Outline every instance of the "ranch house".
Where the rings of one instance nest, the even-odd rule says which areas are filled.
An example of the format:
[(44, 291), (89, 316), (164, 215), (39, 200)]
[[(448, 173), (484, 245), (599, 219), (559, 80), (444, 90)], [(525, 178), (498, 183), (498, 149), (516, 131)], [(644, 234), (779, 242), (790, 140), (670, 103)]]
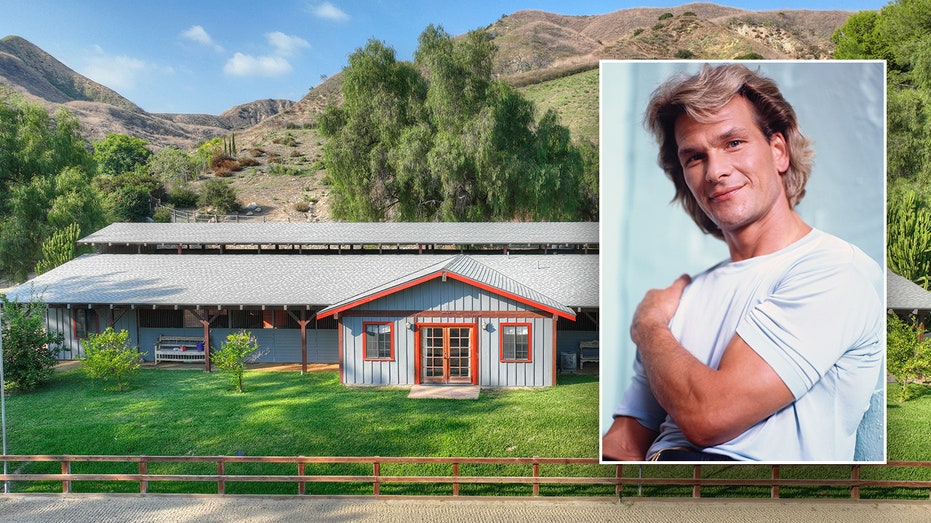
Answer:
[(211, 369), (210, 350), (221, 346), (229, 333), (248, 329), (260, 344), (258, 361), (285, 363), (339, 363), (341, 382), (354, 385), (408, 385), (432, 383), (459, 383), (486, 386), (553, 386), (559, 371), (574, 370), (579, 364), (598, 359), (599, 244), (598, 223), (267, 223), (234, 223), (113, 224), (79, 241), (94, 250), (9, 291), (9, 300), (41, 299), (48, 305), (47, 327), (65, 335), (63, 359), (82, 358), (81, 338), (110, 326), (125, 330), (148, 362), (181, 361)]

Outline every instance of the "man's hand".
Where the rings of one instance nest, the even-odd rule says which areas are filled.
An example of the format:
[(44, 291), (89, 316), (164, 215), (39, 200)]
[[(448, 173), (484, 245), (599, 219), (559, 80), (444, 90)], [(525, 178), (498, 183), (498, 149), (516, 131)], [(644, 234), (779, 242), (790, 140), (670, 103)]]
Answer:
[(668, 287), (664, 289), (653, 289), (647, 292), (635, 311), (630, 330), (631, 338), (638, 347), (649, 338), (651, 331), (656, 328), (667, 328), (677, 309), (684, 290), (691, 280), (688, 275), (684, 274), (678, 278)]
[(603, 437), (602, 444), (602, 460), (607, 461), (644, 461), (646, 453), (659, 433), (643, 426), (635, 418), (624, 416), (618, 416), (614, 421), (612, 425)]

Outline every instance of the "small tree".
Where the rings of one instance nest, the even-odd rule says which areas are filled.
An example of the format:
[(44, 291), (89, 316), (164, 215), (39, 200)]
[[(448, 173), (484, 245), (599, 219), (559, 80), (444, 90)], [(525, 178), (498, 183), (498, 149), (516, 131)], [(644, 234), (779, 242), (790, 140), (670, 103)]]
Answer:
[(64, 337), (60, 333), (44, 330), (45, 304), (39, 301), (33, 300), (23, 303), (16, 301), (9, 301), (5, 295), (0, 294), (0, 299), (3, 303), (3, 321), (2, 325), (3, 347), (3, 365), (4, 377), (9, 388), (24, 391), (34, 390), (51, 378), (57, 362), (57, 355)]
[(121, 391), (125, 390), (128, 385), (130, 379), (138, 373), (141, 365), (141, 355), (136, 347), (130, 347), (128, 341), (128, 331), (124, 330), (118, 332), (109, 326), (104, 332), (97, 334), (91, 333), (82, 342), (86, 356), (81, 367), (88, 377), (106, 382), (112, 379), (116, 381), (116, 390)]
[(218, 368), (229, 373), (233, 385), (239, 393), (243, 393), (243, 377), (246, 363), (252, 362), (258, 355), (254, 354), (258, 349), (257, 340), (247, 331), (242, 330), (238, 333), (229, 334), (225, 343), (216, 351), (211, 354), (212, 361)]
[(901, 386), (899, 401), (903, 402), (910, 398), (908, 387), (909, 382), (931, 371), (931, 339), (923, 339), (923, 331), (913, 316), (908, 322), (893, 314), (888, 314), (887, 319), (887, 364), (888, 372), (894, 376), (896, 380)]

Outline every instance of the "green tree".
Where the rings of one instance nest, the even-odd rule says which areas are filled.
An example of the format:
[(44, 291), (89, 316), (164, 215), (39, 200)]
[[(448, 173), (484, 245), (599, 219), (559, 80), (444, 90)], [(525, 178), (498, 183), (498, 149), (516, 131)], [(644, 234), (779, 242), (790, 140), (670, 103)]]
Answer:
[(2, 303), (2, 336), (4, 373), (8, 388), (24, 391), (34, 390), (49, 380), (53, 374), (58, 352), (63, 339), (62, 334), (47, 331), (44, 327), (45, 304), (37, 300), (21, 303), (17, 301), (9, 301), (5, 295), (0, 295)]
[(133, 170), (146, 164), (152, 153), (148, 148), (145, 140), (117, 133), (110, 133), (102, 140), (94, 143), (94, 159), (97, 163), (99, 173), (106, 176), (116, 176)]
[(195, 178), (195, 166), (190, 155), (185, 151), (178, 147), (174, 146), (170, 146), (162, 149), (151, 156), (148, 161), (147, 166), (149, 172), (154, 178), (161, 180), (167, 187), (177, 187), (182, 186)]
[(916, 318), (912, 317), (907, 321), (894, 314), (888, 314), (887, 319), (887, 364), (888, 372), (893, 375), (901, 387), (898, 401), (903, 402), (909, 399), (910, 395), (909, 383), (922, 376), (926, 376), (931, 370), (931, 338), (924, 339), (924, 327), (917, 322)]
[(230, 214), (240, 208), (240, 203), (238, 202), (235, 190), (229, 183), (219, 179), (209, 179), (203, 184), (200, 196), (200, 202), (201, 206), (214, 208), (215, 212), (221, 214)]
[(233, 385), (239, 393), (244, 392), (243, 383), (243, 378), (246, 365), (255, 359), (258, 345), (256, 340), (249, 331), (241, 331), (237, 333), (232, 333), (228, 335), (225, 343), (216, 351), (211, 354), (211, 361), (219, 368), (229, 374)]
[(89, 185), (89, 179), (95, 168), (86, 142), (81, 136), (78, 121), (66, 111), (60, 110), (53, 119), (41, 106), (8, 100), (0, 101), (0, 269), (6, 277), (16, 281), (24, 280), (36, 264), (41, 254), (41, 244), (50, 233), (71, 223), (78, 223), (86, 234), (104, 225), (98, 196)]
[[(455, 40), (440, 27), (430, 25), (421, 35), (413, 64), (396, 61), (393, 49), (374, 39), (351, 55), (343, 79), (344, 104), (326, 108), (319, 127), (326, 138), (324, 154), (334, 216), (349, 220), (508, 220), (519, 219), (554, 220), (577, 219), (584, 215), (582, 183), (586, 170), (585, 158), (553, 111), (536, 120), (535, 106), (505, 82), (493, 79), (492, 66), (496, 49), (487, 32), (477, 30)], [(597, 206), (585, 205), (587, 212), (597, 213)]]
[(36, 274), (41, 274), (61, 265), (69, 261), (75, 257), (75, 251), (76, 243), (80, 236), (80, 230), (78, 224), (74, 223), (52, 234), (42, 245), (42, 252), (43, 256), (37, 264), (35, 270)]
[(142, 357), (137, 348), (129, 345), (128, 339), (129, 333), (125, 330), (115, 331), (112, 327), (108, 327), (101, 333), (89, 333), (87, 338), (81, 340), (85, 355), (81, 368), (90, 379), (98, 379), (106, 383), (113, 379), (116, 391), (125, 391), (131, 379), (139, 373)]

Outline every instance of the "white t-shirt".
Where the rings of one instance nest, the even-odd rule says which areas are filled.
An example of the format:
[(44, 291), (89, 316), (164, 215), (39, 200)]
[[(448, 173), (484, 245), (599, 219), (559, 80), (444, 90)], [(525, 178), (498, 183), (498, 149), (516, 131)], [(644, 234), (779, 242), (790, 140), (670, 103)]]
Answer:
[[(880, 266), (855, 246), (819, 230), (813, 230), (802, 239), (775, 253), (734, 263), (726, 261), (694, 277), (686, 289), (670, 327), (677, 340), (699, 360), (715, 369), (726, 347), (736, 333), (773, 368), (796, 398), (795, 402), (727, 442), (703, 450), (737, 459), (778, 462), (815, 461), (853, 461), (857, 429), (877, 384), (882, 367), (885, 344), (884, 278)], [(632, 382), (614, 415), (631, 416), (660, 434), (648, 452), (648, 458), (659, 449), (691, 445), (653, 397), (638, 357)]]

